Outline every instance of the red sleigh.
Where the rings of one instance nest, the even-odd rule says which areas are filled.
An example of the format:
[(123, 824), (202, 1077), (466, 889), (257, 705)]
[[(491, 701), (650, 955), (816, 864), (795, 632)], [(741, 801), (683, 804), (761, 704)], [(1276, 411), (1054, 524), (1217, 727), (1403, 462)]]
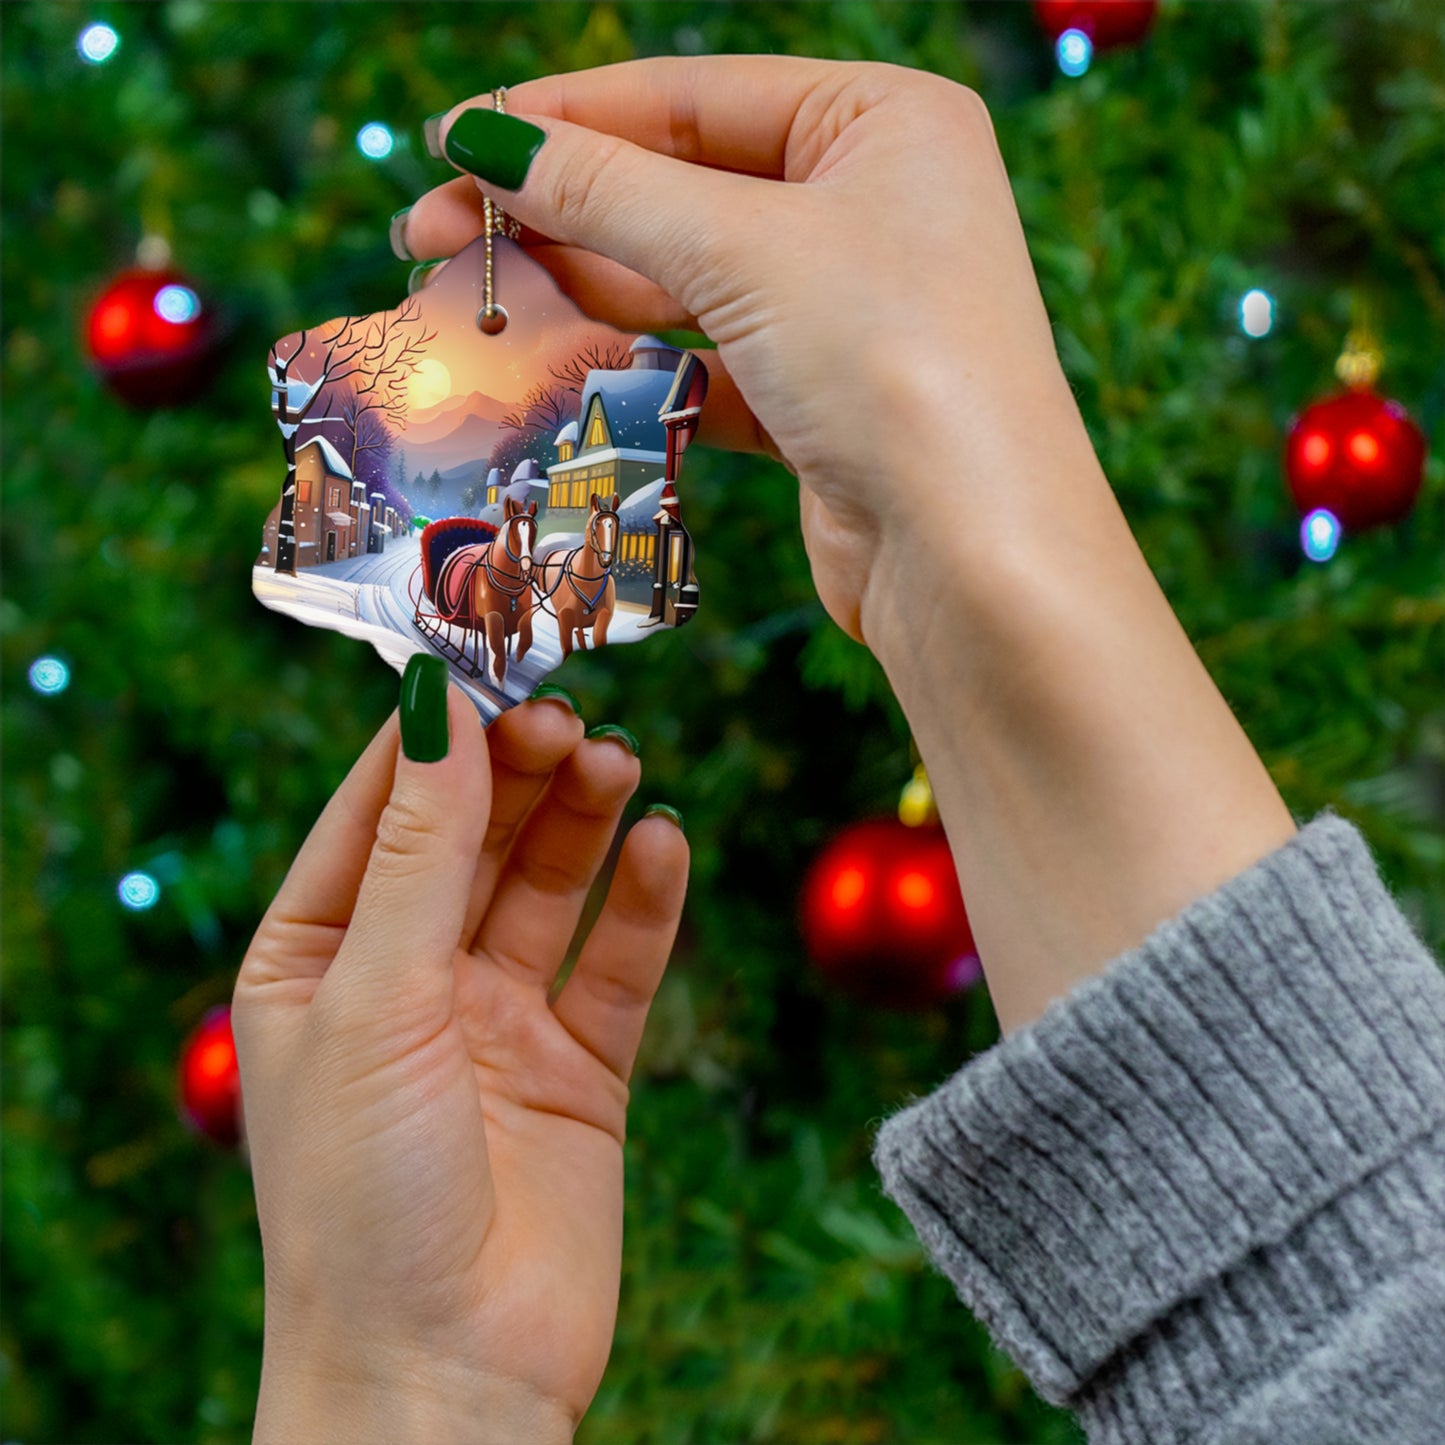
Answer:
[(479, 677), (485, 664), (485, 641), (479, 620), (473, 616), (473, 571), (482, 566), (486, 548), (498, 536), (498, 526), (474, 518), (454, 517), (431, 522), (424, 528), (420, 540), (421, 559), (408, 584), (408, 595), (413, 607), (413, 624), (439, 653), (458, 663), (472, 677)]

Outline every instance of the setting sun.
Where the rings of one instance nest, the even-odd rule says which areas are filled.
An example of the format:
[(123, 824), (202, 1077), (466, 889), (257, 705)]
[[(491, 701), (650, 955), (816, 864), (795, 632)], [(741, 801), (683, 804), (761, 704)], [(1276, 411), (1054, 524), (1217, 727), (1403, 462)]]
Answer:
[(420, 409), (433, 406), (450, 396), (452, 385), (451, 375), (445, 364), (434, 358), (426, 358), (419, 363), (407, 383), (407, 396), (410, 406)]

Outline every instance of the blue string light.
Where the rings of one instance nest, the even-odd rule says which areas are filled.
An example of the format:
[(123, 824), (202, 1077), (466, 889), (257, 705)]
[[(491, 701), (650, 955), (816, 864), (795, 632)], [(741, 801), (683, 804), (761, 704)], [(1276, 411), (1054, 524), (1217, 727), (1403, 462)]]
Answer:
[(1339, 520), (1328, 509), (1318, 508), (1306, 515), (1301, 525), (1300, 535), (1302, 550), (1309, 560), (1319, 563), (1327, 561), (1335, 555), (1341, 538), (1342, 530)]
[(1059, 35), (1056, 44), (1056, 59), (1062, 74), (1076, 78), (1086, 73), (1090, 66), (1093, 54), (1093, 43), (1085, 32), (1076, 28), (1070, 28)]
[(1239, 310), (1240, 325), (1245, 334), (1253, 338), (1260, 338), (1269, 334), (1274, 324), (1274, 300), (1267, 292), (1256, 288), (1247, 292), (1241, 300)]
[(110, 25), (103, 23), (95, 23), (86, 27), (81, 33), (77, 41), (77, 50), (82, 59), (93, 65), (101, 65), (110, 59), (115, 53), (119, 45), (119, 35)]
[(202, 307), (196, 292), (189, 287), (177, 284), (168, 284), (158, 291), (153, 302), (153, 307), (157, 315), (163, 320), (173, 324), (183, 324), (192, 320), (200, 314)]
[(149, 874), (141, 871), (134, 871), (125, 875), (118, 884), (117, 892), (119, 899), (123, 906), (132, 911), (143, 911), (152, 907), (160, 899), (161, 889), (156, 879)]
[(68, 687), (70, 680), (70, 669), (61, 659), (51, 656), (43, 656), (32, 663), (28, 672), (28, 679), (31, 686), (35, 691), (43, 695), (55, 695), (61, 693)]
[(394, 137), (390, 128), (379, 122), (372, 122), (363, 126), (357, 134), (356, 143), (363, 155), (373, 160), (381, 160), (390, 155), (394, 147)]

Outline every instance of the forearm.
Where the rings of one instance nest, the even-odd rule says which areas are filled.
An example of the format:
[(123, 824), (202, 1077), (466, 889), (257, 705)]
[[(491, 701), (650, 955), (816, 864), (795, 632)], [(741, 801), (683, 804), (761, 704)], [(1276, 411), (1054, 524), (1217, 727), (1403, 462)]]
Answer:
[[(1144, 561), (1074, 417), (1052, 453), (1068, 470), (1046, 477), (1018, 451), (1019, 480), (995, 478), (986, 503), (961, 515), (901, 529), (880, 545), (863, 611), (864, 636), (883, 664), (914, 731), (958, 865), (973, 928), (1002, 1027), (1014, 1030), (1183, 908), (1277, 847), (1294, 832), (1293, 822), (1258, 756), (1203, 667)], [(1049, 441), (1035, 433), (1028, 442), (1036, 458)]]

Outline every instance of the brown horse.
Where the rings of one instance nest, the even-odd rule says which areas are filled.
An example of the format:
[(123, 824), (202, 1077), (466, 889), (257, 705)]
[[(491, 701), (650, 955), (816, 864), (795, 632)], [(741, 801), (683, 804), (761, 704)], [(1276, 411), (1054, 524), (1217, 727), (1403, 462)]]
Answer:
[(593, 493), (583, 545), (558, 556), (554, 554), (538, 564), (539, 580), (535, 583), (543, 605), (557, 617), (562, 659), (567, 657), (574, 646), (586, 650), (586, 632), (591, 629), (594, 647), (604, 645), (615, 606), (616, 591), (611, 572), (620, 526), (616, 513), (620, 497), (612, 495), (610, 509), (603, 508), (599, 496)]
[[(438, 578), (438, 610), (445, 620), (485, 636), (492, 655), (492, 668), (499, 686), (503, 683), (512, 637), (518, 638), (517, 662), (524, 658), (532, 643), (532, 614), (535, 604), (532, 584), (537, 504), (533, 501), (526, 510), (514, 499), (506, 500), (502, 525), (490, 543), (473, 543), (458, 549), (444, 563)], [(473, 675), (479, 670), (474, 662)]]

